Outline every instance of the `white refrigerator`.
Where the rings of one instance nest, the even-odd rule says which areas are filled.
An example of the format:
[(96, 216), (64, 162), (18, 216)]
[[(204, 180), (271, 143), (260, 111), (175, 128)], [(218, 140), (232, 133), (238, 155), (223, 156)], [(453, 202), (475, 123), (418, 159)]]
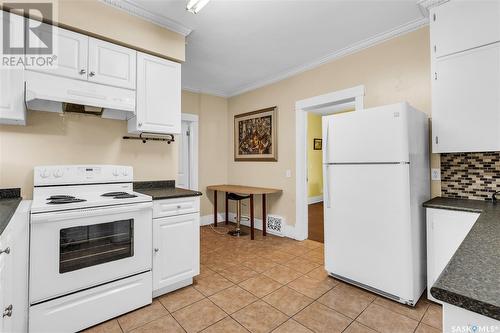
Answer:
[(401, 103), (323, 117), (323, 139), (325, 143), (323, 152), (324, 174), (324, 213), (325, 266), (330, 275), (404, 304), (415, 305), (426, 286), (425, 214), (422, 203), (430, 198), (428, 123), (426, 115), (405, 103)]

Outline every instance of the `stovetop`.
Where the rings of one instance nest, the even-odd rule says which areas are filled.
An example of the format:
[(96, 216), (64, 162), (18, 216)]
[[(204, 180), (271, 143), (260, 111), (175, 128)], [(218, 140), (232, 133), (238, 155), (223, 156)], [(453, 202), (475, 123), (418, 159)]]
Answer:
[(140, 193), (134, 192), (131, 183), (126, 183), (122, 184), (84, 185), (66, 186), (36, 187), (34, 190), (33, 201), (31, 209), (32, 213), (54, 212), (55, 211), (81, 209), (96, 207), (120, 205), (152, 201), (151, 197)]

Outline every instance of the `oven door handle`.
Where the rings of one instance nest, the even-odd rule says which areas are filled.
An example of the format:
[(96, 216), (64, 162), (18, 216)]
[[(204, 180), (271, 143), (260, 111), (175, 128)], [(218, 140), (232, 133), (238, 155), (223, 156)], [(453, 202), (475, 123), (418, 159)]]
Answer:
[(152, 209), (152, 202), (146, 202), (142, 203), (137, 203), (126, 205), (122, 205), (114, 207), (103, 207), (87, 208), (54, 212), (45, 213), (31, 214), (31, 224), (40, 223), (54, 222), (76, 218), (85, 218), (93, 216), (97, 216), (117, 214), (121, 213), (134, 212), (147, 209)]

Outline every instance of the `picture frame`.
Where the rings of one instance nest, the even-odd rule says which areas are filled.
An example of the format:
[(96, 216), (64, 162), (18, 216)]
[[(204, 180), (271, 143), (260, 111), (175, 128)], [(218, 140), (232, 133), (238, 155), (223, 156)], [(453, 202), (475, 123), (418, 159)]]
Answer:
[(234, 161), (277, 161), (278, 142), (277, 141), (277, 106), (271, 107), (254, 111), (236, 115), (234, 117)]
[(314, 138), (313, 141), (313, 150), (322, 150), (322, 139), (318, 138)]

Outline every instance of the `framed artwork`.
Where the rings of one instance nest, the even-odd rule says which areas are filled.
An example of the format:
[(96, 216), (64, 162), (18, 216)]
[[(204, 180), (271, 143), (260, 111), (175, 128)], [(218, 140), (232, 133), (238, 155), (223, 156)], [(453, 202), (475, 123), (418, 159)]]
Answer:
[(316, 150), (322, 150), (322, 139), (316, 138), (314, 138), (313, 141), (313, 149)]
[(277, 106), (237, 115), (234, 116), (234, 161), (277, 161)]

